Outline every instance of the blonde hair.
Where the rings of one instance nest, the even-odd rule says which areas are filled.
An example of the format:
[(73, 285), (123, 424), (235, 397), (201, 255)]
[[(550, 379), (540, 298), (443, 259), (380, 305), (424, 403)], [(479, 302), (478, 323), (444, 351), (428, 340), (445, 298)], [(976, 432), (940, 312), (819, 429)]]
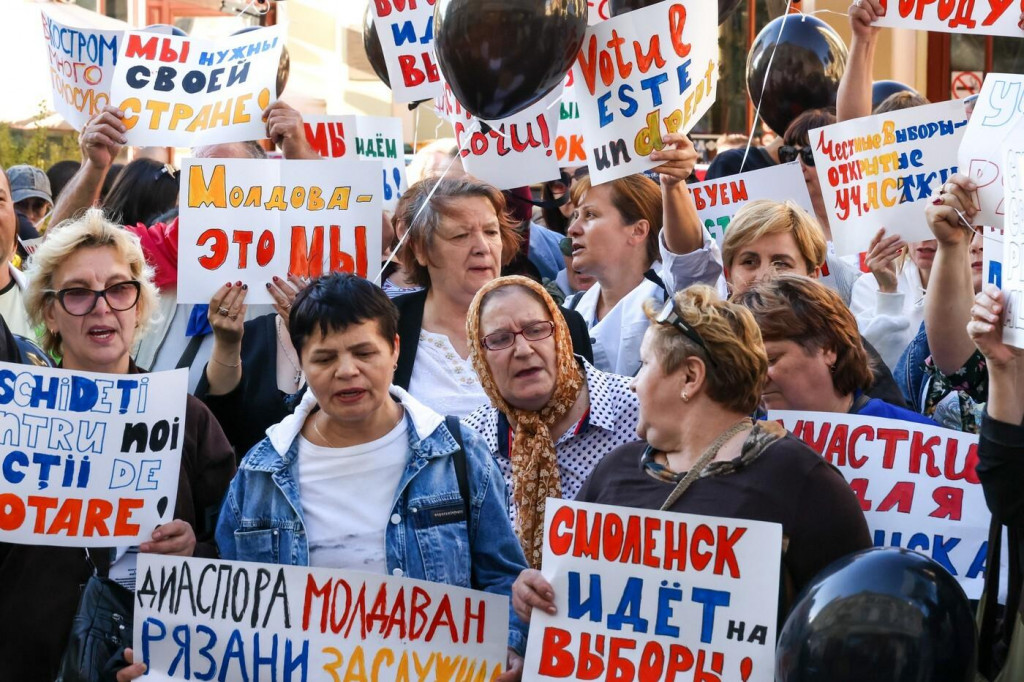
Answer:
[[(47, 306), (56, 304), (53, 282), (54, 273), (61, 264), (80, 249), (110, 247), (128, 264), (132, 278), (141, 283), (137, 312), (137, 337), (142, 335), (155, 320), (158, 310), (158, 293), (153, 281), (153, 269), (146, 263), (139, 238), (121, 227), (108, 221), (100, 209), (92, 208), (78, 218), (65, 221), (47, 231), (46, 238), (31, 257), (26, 275), (29, 280), (25, 301), (28, 314), (33, 325), (45, 325), (44, 314)], [(46, 327), (40, 339), (43, 348), (50, 353), (61, 353), (59, 335)]]
[(670, 324), (659, 324), (654, 321), (660, 305), (650, 301), (645, 302), (644, 310), (650, 320), (655, 352), (660, 359), (662, 370), (666, 375), (676, 372), (689, 357), (698, 357), (705, 363), (707, 392), (711, 399), (729, 409), (746, 414), (753, 412), (759, 404), (768, 369), (768, 358), (763, 344), (760, 330), (751, 312), (742, 306), (722, 300), (715, 289), (706, 285), (695, 285), (674, 294), (676, 312), (703, 340), (706, 348), (702, 348)]
[(791, 200), (780, 202), (765, 199), (750, 201), (737, 212), (728, 225), (722, 247), (723, 262), (726, 269), (731, 269), (733, 261), (743, 247), (766, 236), (789, 233), (793, 238), (805, 262), (809, 274), (824, 264), (827, 253), (827, 244), (823, 233), (815, 218)]

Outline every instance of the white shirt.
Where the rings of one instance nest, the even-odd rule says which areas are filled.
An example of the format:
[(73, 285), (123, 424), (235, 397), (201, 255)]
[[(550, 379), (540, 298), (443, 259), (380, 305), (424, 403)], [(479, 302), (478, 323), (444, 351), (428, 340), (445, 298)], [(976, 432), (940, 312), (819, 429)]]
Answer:
[(409, 450), (406, 421), (404, 415), (398, 424), (382, 438), (352, 447), (332, 448), (315, 445), (300, 435), (298, 451), (298, 479), (303, 516), (309, 544), (310, 566), (351, 569), (380, 574), (386, 573), (385, 533), (396, 489), (409, 458)]
[(24, 290), (27, 285), (25, 278), (13, 265), (8, 264), (11, 275), (11, 280), (8, 286), (0, 293), (0, 313), (10, 330), (12, 334), (20, 335), (32, 341), (36, 341), (36, 336), (30, 323), (24, 301)]
[(893, 293), (879, 292), (876, 278), (870, 275), (861, 277), (854, 285), (850, 307), (857, 321), (862, 337), (875, 347), (888, 367), (893, 370), (904, 351), (917, 334), (924, 319), (924, 289), (921, 283), (920, 272), (912, 261), (907, 259), (897, 278), (897, 291)]
[(446, 335), (421, 330), (415, 361), (410, 379), (408, 393), (440, 414), (464, 417), (488, 400), (470, 360), (461, 358)]

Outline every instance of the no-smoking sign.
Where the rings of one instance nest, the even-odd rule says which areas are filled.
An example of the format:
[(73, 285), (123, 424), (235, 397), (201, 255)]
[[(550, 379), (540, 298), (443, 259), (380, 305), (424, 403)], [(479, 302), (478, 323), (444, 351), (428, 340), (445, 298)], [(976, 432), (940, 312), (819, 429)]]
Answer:
[(956, 99), (962, 99), (979, 93), (983, 83), (983, 73), (972, 71), (953, 71), (951, 74), (951, 98)]

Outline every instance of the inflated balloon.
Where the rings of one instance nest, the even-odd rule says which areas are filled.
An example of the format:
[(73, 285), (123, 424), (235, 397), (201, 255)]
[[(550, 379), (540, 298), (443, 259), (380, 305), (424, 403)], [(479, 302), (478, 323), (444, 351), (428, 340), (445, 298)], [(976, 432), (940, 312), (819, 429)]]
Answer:
[(457, 101), (474, 116), (489, 120), (502, 119), (523, 110), (540, 100), (560, 84), (576, 58), (587, 27), (587, 0), (437, 0), (434, 17), (434, 43), (439, 66)]
[(897, 81), (891, 80), (883, 80), (879, 81), (875, 81), (872, 86), (872, 110), (879, 106), (882, 102), (890, 96), (899, 92), (909, 92), (913, 94), (918, 94), (913, 88)]
[[(280, 97), (284, 90), (288, 81), (290, 70), (290, 55), (286, 46), (282, 44), (282, 47), (276, 79), (276, 88), (277, 96)], [(233, 32), (231, 35), (239, 35), (261, 28), (256, 26), (248, 26)]]
[(373, 15), (369, 2), (364, 13), (363, 32), (363, 44), (366, 55), (376, 75), (390, 88), (390, 82), (382, 47), (373, 20)]
[[(663, 0), (609, 0), (608, 8), (610, 16), (614, 17), (627, 12), (639, 9), (656, 4)], [(742, 0), (717, 0), (718, 8), (718, 19), (720, 26), (733, 13)]]
[(776, 681), (785, 682), (973, 682), (975, 676), (977, 635), (970, 603), (957, 581), (938, 563), (919, 553), (897, 548), (872, 548), (839, 559), (819, 573), (802, 591), (783, 628), (776, 649)]
[(845, 70), (848, 53), (845, 45), (837, 33), (823, 21), (809, 15), (793, 14), (779, 17), (769, 22), (756, 38), (748, 55), (746, 73), (748, 93), (756, 106), (760, 102), (760, 117), (781, 136), (792, 121), (805, 110), (835, 105), (839, 82)]
[(184, 30), (176, 26), (165, 24), (154, 24), (145, 27), (141, 30), (146, 32), (183, 37), (187, 37), (189, 35)]

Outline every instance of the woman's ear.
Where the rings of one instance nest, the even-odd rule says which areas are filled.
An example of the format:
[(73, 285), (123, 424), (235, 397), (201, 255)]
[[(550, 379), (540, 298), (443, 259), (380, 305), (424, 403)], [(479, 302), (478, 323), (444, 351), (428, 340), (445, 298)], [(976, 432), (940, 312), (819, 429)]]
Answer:
[(694, 397), (704, 388), (706, 381), (706, 368), (704, 362), (696, 356), (690, 356), (683, 363), (679, 371), (681, 374), (681, 394), (685, 395), (684, 402)]
[(819, 352), (821, 352), (822, 358), (826, 365), (830, 368), (834, 368), (835, 365), (838, 359), (838, 355), (836, 351), (831, 349), (823, 349)]
[(646, 240), (650, 231), (650, 223), (645, 219), (640, 219), (631, 225), (630, 240), (630, 245), (643, 244)]

